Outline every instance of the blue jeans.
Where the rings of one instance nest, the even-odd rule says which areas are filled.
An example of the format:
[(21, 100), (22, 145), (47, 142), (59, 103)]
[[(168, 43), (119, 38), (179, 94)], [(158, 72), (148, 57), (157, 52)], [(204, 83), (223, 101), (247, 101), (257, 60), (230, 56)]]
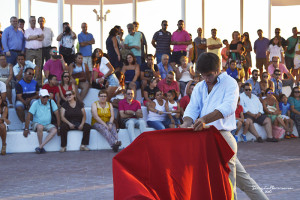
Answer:
[(141, 56), (134, 56), (136, 57), (136, 61), (141, 67), (142, 59), (141, 61)]
[(12, 66), (16, 65), (17, 61), (17, 58), (19, 53), (15, 51), (10, 51), (11, 56), (6, 56), (7, 63), (14, 65)]
[(160, 130), (168, 128), (168, 124), (167, 121), (147, 121), (148, 126), (157, 130)]

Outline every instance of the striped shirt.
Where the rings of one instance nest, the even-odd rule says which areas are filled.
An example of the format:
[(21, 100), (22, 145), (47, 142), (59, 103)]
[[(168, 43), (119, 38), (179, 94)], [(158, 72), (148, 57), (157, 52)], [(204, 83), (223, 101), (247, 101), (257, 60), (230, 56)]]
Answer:
[(153, 37), (153, 40), (155, 40), (157, 45), (156, 48), (156, 53), (163, 54), (170, 54), (170, 49), (171, 37), (171, 33), (167, 31), (165, 33), (161, 30), (160, 30), (156, 32)]

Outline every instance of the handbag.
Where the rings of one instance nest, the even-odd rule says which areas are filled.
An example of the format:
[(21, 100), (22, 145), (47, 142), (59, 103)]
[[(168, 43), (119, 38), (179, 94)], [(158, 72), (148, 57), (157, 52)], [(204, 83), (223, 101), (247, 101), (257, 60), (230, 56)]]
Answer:
[(72, 48), (68, 48), (63, 46), (63, 38), (65, 37), (62, 37), (62, 43), (59, 48), (59, 53), (63, 55), (68, 56), (72, 55), (73, 49), (72, 50), (73, 47), (72, 45)]
[(80, 67), (82, 67), (82, 71), (78, 73), (74, 74), (72, 74), (72, 77), (75, 79), (79, 79), (79, 82), (86, 82), (86, 76), (85, 72), (83, 68), (83, 66)]
[(55, 114), (54, 114), (51, 102), (51, 98), (49, 101), (50, 102), (50, 106), (51, 118), (51, 124), (55, 125), (56, 127), (57, 123), (57, 120)]

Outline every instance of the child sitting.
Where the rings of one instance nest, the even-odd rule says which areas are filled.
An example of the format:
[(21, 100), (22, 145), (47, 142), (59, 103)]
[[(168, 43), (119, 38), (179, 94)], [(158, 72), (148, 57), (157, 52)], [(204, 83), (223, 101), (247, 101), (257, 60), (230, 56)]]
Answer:
[(176, 125), (178, 128), (181, 123), (180, 122), (180, 105), (177, 101), (178, 97), (177, 98), (177, 94), (175, 90), (169, 90), (167, 93), (167, 101), (165, 105), (166, 111), (167, 112), (171, 113), (169, 114), (168, 115), (168, 123), (170, 128), (175, 128)]
[[(237, 143), (238, 141), (238, 133), (242, 127), (244, 123), (243, 107), (239, 104), (240, 102), (240, 97), (238, 100), (237, 108), (235, 112), (236, 118), (236, 123), (237, 127), (236, 129), (231, 131), (231, 132), (236, 140)], [(249, 129), (245, 127), (243, 133), (242, 132), (241, 136), (244, 142), (247, 142), (246, 135), (246, 134), (248, 130)], [(248, 125), (247, 127), (249, 127)]]
[(287, 131), (285, 135), (285, 138), (288, 139), (292, 138), (296, 138), (296, 136), (292, 133), (293, 131), (294, 122), (293, 121), (290, 117), (290, 110), (291, 110), (290, 106), (291, 106), (289, 102), (288, 104), (288, 99), (285, 94), (281, 94), (279, 97), (280, 103), (279, 102), (279, 107), (281, 111), (281, 116), (283, 119), (286, 126), (290, 131), (289, 132)]

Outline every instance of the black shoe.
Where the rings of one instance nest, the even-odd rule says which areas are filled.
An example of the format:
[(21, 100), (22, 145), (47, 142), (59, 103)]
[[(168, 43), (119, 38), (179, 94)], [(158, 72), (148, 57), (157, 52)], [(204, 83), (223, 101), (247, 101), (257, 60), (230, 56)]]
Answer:
[(35, 147), (35, 150), (37, 154), (41, 154), (41, 150), (38, 146), (36, 149)]
[(279, 141), (275, 138), (267, 138), (266, 141), (269, 142), (277, 142)]
[(41, 150), (41, 153), (46, 153), (46, 151), (43, 147)]
[(117, 141), (112, 147), (112, 148), (114, 152), (118, 152), (119, 148), (122, 144), (121, 141)]
[(258, 137), (257, 140), (258, 143), (263, 143), (263, 141), (261, 137)]

